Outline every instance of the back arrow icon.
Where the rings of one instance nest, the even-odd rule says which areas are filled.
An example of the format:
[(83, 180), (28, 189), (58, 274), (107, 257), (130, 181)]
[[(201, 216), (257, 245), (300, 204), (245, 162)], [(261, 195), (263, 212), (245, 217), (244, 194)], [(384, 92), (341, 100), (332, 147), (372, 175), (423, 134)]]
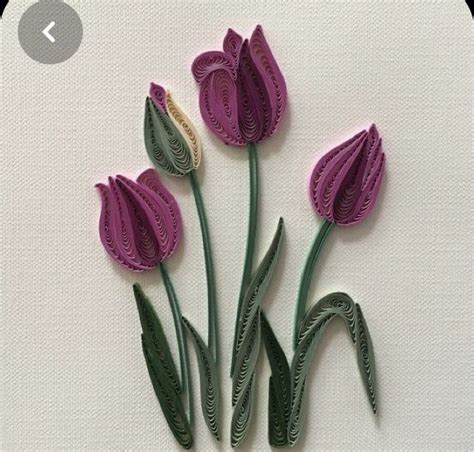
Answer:
[(49, 24), (42, 32), (47, 39), (52, 43), (53, 43), (57, 40), (48, 32), (55, 26), (55, 22), (53, 21), (49, 23)]

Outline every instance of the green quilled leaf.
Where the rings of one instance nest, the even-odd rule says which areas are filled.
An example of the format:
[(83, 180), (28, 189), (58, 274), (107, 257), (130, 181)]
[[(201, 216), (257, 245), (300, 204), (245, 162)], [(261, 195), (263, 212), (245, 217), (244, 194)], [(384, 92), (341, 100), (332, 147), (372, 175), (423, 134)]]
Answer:
[(146, 336), (142, 333), (142, 346), (150, 378), (156, 395), (168, 424), (172, 432), (176, 439), (183, 448), (188, 449), (192, 447), (193, 441), (192, 432), (179, 395), (173, 386), (169, 384), (166, 374), (163, 373), (157, 365), (158, 360), (152, 349), (152, 344), (148, 342)]
[(298, 336), (296, 348), (291, 367), (291, 385), (292, 389), (291, 410), (288, 428), (289, 445), (293, 446), (297, 441), (300, 435), (303, 423), (303, 415), (304, 391), (306, 383), (306, 378), (313, 358), (322, 336), (330, 321), (336, 317), (340, 317), (344, 320), (349, 334), (357, 349), (359, 369), (367, 391), (372, 408), (376, 412), (375, 391), (375, 363), (372, 345), (366, 324), (359, 305), (356, 305), (348, 295), (343, 293), (332, 293), (323, 298), (308, 312), (303, 320)]
[(358, 303), (356, 304), (357, 318), (357, 352), (359, 369), (374, 414), (377, 414), (376, 394), (375, 387), (376, 382), (375, 373), (375, 357), (371, 338), (362, 311)]
[(195, 348), (198, 364), (200, 376), (200, 395), (202, 412), (206, 423), (211, 433), (219, 440), (220, 439), (219, 426), (219, 385), (216, 364), (208, 348), (205, 344), (200, 336), (190, 322), (186, 318), (182, 317), (183, 323), (187, 329), (192, 339)]
[(266, 317), (262, 311), (261, 315), (262, 333), (268, 359), (270, 364), (272, 375), (269, 380), (268, 430), (268, 437), (270, 445), (277, 448), (288, 446), (288, 426), (291, 404), (291, 386), (290, 369), (285, 355)]
[(144, 130), (145, 146), (150, 159), (160, 170), (175, 176), (182, 176), (193, 170), (192, 154), (185, 140), (179, 131), (165, 112), (160, 111), (154, 104), (151, 98), (147, 98), (145, 108)]
[(252, 411), (255, 367), (258, 357), (260, 345), (260, 308), (263, 297), (268, 287), (278, 259), (283, 233), (283, 219), (280, 218), (273, 240), (266, 254), (251, 280), (243, 301), (236, 344), (237, 352), (233, 378), (233, 393), (232, 397), (235, 408), (231, 429), (231, 438), (232, 444), (240, 444), (246, 436)]
[(253, 373), (244, 393), (237, 403), (232, 417), (231, 428), (231, 447), (239, 447), (245, 438), (247, 434), (250, 420), (252, 416), (253, 408), (253, 401), (255, 390), (255, 383), (254, 385), (255, 374)]
[(168, 342), (165, 335), (160, 321), (154, 309), (152, 304), (141, 288), (139, 284), (134, 284), (133, 288), (143, 332), (149, 346), (153, 350), (157, 360), (156, 366), (162, 370), (169, 382), (180, 395), (181, 393), (181, 387), (180, 382), (174, 361), (171, 354)]

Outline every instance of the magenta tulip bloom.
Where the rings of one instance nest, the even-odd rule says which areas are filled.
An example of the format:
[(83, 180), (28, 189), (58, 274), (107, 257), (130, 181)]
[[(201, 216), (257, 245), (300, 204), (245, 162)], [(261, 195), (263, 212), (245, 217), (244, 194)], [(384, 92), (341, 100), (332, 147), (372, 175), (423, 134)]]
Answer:
[(323, 218), (338, 225), (350, 225), (358, 223), (365, 219), (374, 207), (380, 187), (384, 170), (385, 156), (382, 150), (382, 141), (374, 124), (367, 131), (360, 132), (345, 142), (330, 151), (321, 158), (314, 168), (310, 182), (310, 196), (316, 210)]
[(257, 143), (271, 136), (278, 127), (286, 107), (287, 97), (285, 81), (264, 36), (261, 26), (257, 26), (249, 40), (244, 39), (230, 28), (223, 42), (223, 51), (208, 51), (198, 56), (191, 67), (195, 80), (200, 84), (200, 109), (204, 122), (214, 134), (227, 144), (242, 146), (248, 143)]
[(99, 224), (100, 238), (105, 249), (112, 258), (128, 269), (138, 272), (154, 268), (158, 264), (173, 254), (180, 240), (182, 232), (181, 216), (176, 200), (160, 181), (156, 172), (152, 169), (148, 169), (139, 176), (136, 182), (119, 175), (115, 179), (109, 176), (108, 185), (100, 183), (96, 185), (100, 192), (102, 201), (102, 208)]

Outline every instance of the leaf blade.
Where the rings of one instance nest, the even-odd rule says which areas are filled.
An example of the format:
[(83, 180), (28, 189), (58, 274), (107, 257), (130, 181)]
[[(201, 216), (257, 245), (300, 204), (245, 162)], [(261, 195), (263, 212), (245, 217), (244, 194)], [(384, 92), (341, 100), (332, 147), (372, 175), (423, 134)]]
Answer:
[(219, 415), (219, 384), (216, 364), (208, 348), (200, 336), (190, 322), (184, 316), (182, 319), (183, 323), (187, 329), (192, 339), (197, 358), (200, 376), (200, 393), (202, 413), (209, 430), (215, 436), (218, 441), (220, 440)]
[(180, 381), (167, 339), (158, 316), (151, 302), (145, 294), (137, 282), (133, 286), (134, 294), (138, 310), (143, 333), (147, 340), (156, 357), (157, 361), (156, 365), (165, 373), (167, 378), (178, 394), (182, 393)]
[(157, 361), (150, 346), (153, 346), (148, 341), (144, 334), (142, 334), (142, 348), (145, 358), (149, 375), (157, 398), (160, 404), (163, 413), (172, 433), (181, 446), (186, 449), (191, 449), (193, 442), (193, 438), (190, 426), (180, 397), (176, 390), (172, 385), (168, 383), (166, 376), (156, 365)]
[(290, 369), (285, 355), (263, 311), (261, 314), (262, 334), (264, 341), (267, 356), (270, 364), (272, 375), (269, 381), (269, 402), (268, 409), (269, 413), (268, 434), (269, 442), (272, 447), (284, 447), (289, 445), (287, 434), (291, 403), (291, 382)]
[(357, 316), (357, 340), (356, 344), (357, 350), (357, 356), (359, 369), (367, 394), (371, 406), (375, 415), (377, 412), (376, 388), (375, 357), (372, 342), (366, 322), (359, 304), (356, 304)]

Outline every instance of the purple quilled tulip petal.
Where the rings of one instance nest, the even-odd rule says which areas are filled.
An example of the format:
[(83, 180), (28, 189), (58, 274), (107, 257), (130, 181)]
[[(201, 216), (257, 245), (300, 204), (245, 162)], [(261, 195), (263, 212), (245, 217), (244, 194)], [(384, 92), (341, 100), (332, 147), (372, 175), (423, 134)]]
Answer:
[(237, 98), (237, 93), (235, 81), (228, 71), (224, 70), (219, 70), (213, 72), (204, 79), (201, 85), (200, 96), (200, 109), (203, 120), (211, 131), (226, 144), (241, 146), (247, 144), (240, 133)]
[(270, 104), (271, 120), (264, 133), (263, 139), (267, 138), (272, 135), (279, 124), (286, 108), (287, 100), (287, 93), (286, 84), (284, 78), (265, 38), (262, 27), (259, 24), (255, 29), (251, 37), (249, 46), (252, 59), (257, 69), (261, 76), (267, 92)]
[(223, 43), (223, 52), (214, 51), (206, 52), (197, 57), (192, 66), (192, 72), (196, 81), (200, 84), (200, 108), (203, 119), (210, 130), (225, 143), (240, 146), (250, 142), (258, 142), (271, 136), (278, 126), (286, 107), (287, 95), (285, 81), (265, 39), (261, 26), (257, 26), (249, 40), (243, 41), (241, 36), (229, 28)]
[(223, 46), (223, 51), (233, 60), (235, 65), (239, 64), (238, 63), (240, 51), (243, 42), (243, 38), (240, 35), (230, 28), (229, 28), (227, 33), (224, 39)]
[(172, 245), (168, 255), (173, 254), (182, 236), (182, 217), (177, 203), (175, 199), (162, 183), (156, 171), (152, 169), (147, 169), (136, 178), (138, 183), (152, 191), (166, 204), (171, 222), (172, 230)]
[(153, 83), (150, 84), (149, 95), (156, 107), (163, 113), (167, 113), (166, 98), (166, 92), (164, 88), (160, 85)]
[(160, 262), (173, 254), (179, 242), (182, 232), (181, 217), (177, 203), (171, 194), (160, 181), (154, 170), (150, 169), (141, 174), (137, 183), (119, 174), (115, 179), (109, 177), (109, 185), (99, 184), (95, 185), (101, 193), (102, 209), (99, 224), (99, 232), (101, 240), (106, 250), (111, 257), (129, 270), (136, 271), (141, 271), (153, 268)]
[(128, 269), (132, 271), (142, 271), (148, 268), (146, 266), (130, 263), (130, 261), (122, 251), (119, 245), (120, 224), (117, 219), (118, 219), (119, 215), (117, 211), (117, 205), (113, 198), (110, 188), (103, 184), (97, 184), (96, 186), (100, 192), (102, 203), (102, 208), (99, 223), (99, 233), (101, 241), (108, 254), (115, 260)]
[[(172, 227), (166, 204), (150, 190), (122, 176), (117, 176), (117, 183), (125, 193), (126, 191), (135, 204), (129, 207), (143, 212), (145, 219), (144, 224), (149, 235), (154, 237), (157, 244), (153, 254), (155, 260), (155, 264), (161, 261), (168, 256), (172, 246)], [(147, 251), (152, 251), (151, 247)]]
[(237, 79), (239, 118), (239, 124), (241, 133), (245, 142), (259, 142), (269, 128), (271, 116), (270, 104), (264, 82), (253, 61), (250, 54), (248, 40), (244, 40), (240, 52)]
[(315, 166), (310, 181), (310, 192), (312, 201), (316, 210), (323, 218), (340, 225), (350, 225), (362, 221), (369, 213), (375, 204), (382, 178), (385, 158), (381, 146), (381, 141), (376, 128), (373, 124), (368, 132), (362, 131), (324, 155)]

